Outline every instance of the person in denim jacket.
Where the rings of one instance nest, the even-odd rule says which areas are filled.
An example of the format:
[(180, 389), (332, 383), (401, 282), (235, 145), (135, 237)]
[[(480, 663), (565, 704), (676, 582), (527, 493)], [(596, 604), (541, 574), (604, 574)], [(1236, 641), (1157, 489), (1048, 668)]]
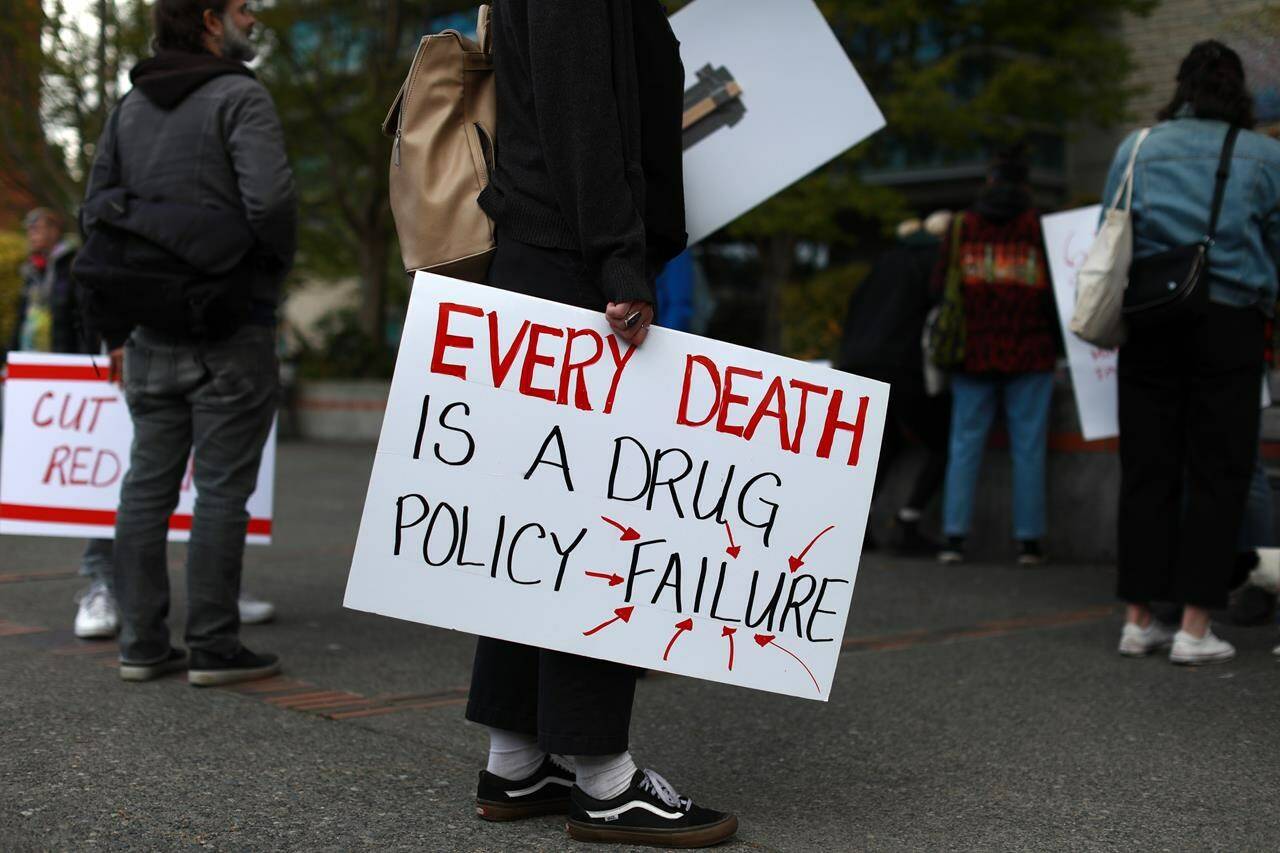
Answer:
[[(1277, 299), (1277, 265), (1280, 260), (1280, 143), (1253, 131), (1253, 108), (1239, 55), (1216, 40), (1196, 44), (1180, 66), (1176, 93), (1141, 147), (1136, 160), (1132, 209), (1135, 259), (1201, 241), (1206, 236), (1218, 164), (1229, 127), (1241, 128), (1233, 153), (1216, 236), (1208, 256), (1209, 307), (1201, 314), (1159, 325), (1132, 328), (1119, 356), (1121, 489), (1119, 515), (1118, 594), (1128, 606), (1119, 651), (1138, 657), (1171, 646), (1170, 659), (1175, 663), (1198, 664), (1230, 660), (1236, 650), (1210, 631), (1210, 609), (1225, 607), (1258, 438), (1260, 385), (1264, 366), (1264, 323)], [(1113, 198), (1136, 140), (1134, 133), (1117, 150), (1103, 196)], [(1184, 605), (1180, 631), (1152, 619), (1151, 601), (1171, 601)]]

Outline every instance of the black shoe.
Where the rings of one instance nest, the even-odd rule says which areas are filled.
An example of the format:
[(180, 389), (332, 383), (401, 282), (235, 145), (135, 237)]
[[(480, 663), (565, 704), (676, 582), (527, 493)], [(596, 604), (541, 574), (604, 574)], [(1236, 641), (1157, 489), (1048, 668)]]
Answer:
[(189, 683), (194, 686), (218, 686), (266, 678), (281, 672), (281, 665), (277, 656), (273, 654), (258, 655), (242, 647), (234, 654), (226, 657), (199, 650), (192, 650), (188, 678)]
[(893, 548), (896, 553), (903, 556), (926, 556), (930, 554), (937, 554), (941, 549), (940, 543), (926, 536), (919, 531), (919, 520), (906, 521), (899, 517), (895, 517), (892, 523), (893, 527)]
[(1232, 624), (1242, 626), (1258, 626), (1270, 624), (1276, 611), (1277, 596), (1255, 585), (1246, 584), (1230, 594), (1229, 602), (1229, 615)]
[(965, 559), (964, 547), (965, 543), (964, 537), (958, 536), (948, 536), (946, 545), (937, 553), (937, 558), (940, 563), (947, 564), (956, 564), (963, 563)]
[(680, 797), (666, 780), (653, 770), (637, 770), (628, 789), (619, 796), (609, 800), (595, 800), (575, 785), (572, 789), (570, 813), (566, 828), (571, 837), (580, 841), (630, 844), (682, 848), (707, 847), (729, 839), (737, 832), (738, 820), (734, 815), (693, 805), (690, 799)]
[(1039, 540), (1022, 540), (1019, 544), (1019, 553), (1017, 561), (1019, 565), (1028, 567), (1042, 565), (1046, 560)]
[(140, 663), (132, 662), (121, 659), (119, 665), (119, 675), (122, 680), (132, 682), (143, 682), (152, 680), (174, 672), (180, 671), (188, 667), (188, 656), (186, 652), (179, 649), (171, 648), (165, 658), (151, 663)]
[(569, 811), (570, 803), (569, 790), (574, 785), (575, 773), (560, 765), (550, 756), (546, 756), (538, 769), (525, 779), (513, 781), (502, 778), (484, 770), (480, 772), (476, 800), (476, 813), (479, 818), (491, 821), (508, 821), (549, 814), (564, 814)]

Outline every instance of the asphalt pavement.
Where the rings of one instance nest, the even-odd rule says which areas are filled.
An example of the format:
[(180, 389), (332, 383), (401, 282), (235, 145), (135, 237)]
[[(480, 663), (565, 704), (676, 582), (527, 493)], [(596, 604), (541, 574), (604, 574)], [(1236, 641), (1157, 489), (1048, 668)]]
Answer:
[[(1274, 628), (1219, 628), (1240, 649), (1236, 661), (1215, 667), (1177, 668), (1160, 658), (1127, 661), (1114, 653), (1120, 625), (1112, 567), (1050, 564), (1033, 570), (985, 561), (955, 567), (870, 554), (864, 561), (830, 703), (818, 703), (678, 677), (652, 676), (640, 682), (632, 731), (632, 752), (698, 801), (740, 814), (741, 835), (723, 849), (779, 851), (844, 850), (1182, 850), (1273, 851), (1280, 848), (1280, 673)], [(462, 720), (474, 638), (340, 608), (373, 450), (365, 446), (286, 444), (280, 450), (274, 545), (248, 551), (245, 586), (280, 608), (276, 623), (243, 630), (249, 647), (282, 654), (284, 677), (235, 689), (194, 689), (177, 677), (139, 685), (118, 681), (113, 643), (77, 642), (71, 633), (80, 542), (22, 537), (0, 538), (0, 850), (578, 850), (556, 818), (490, 825), (474, 818), (471, 801), (486, 747), (484, 732)], [(182, 546), (172, 546), (175, 637), (181, 637)]]

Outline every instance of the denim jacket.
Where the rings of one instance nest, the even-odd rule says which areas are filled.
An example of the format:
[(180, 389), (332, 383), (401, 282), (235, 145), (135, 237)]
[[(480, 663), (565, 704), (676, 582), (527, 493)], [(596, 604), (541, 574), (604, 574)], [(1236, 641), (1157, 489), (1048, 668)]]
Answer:
[[(1227, 306), (1256, 306), (1270, 315), (1277, 298), (1277, 269), (1280, 264), (1280, 142), (1260, 134), (1242, 129), (1235, 146), (1214, 244), (1209, 252), (1210, 300)], [(1187, 117), (1155, 125), (1139, 151), (1136, 163), (1133, 202), (1134, 258), (1140, 258), (1203, 239), (1207, 231), (1217, 166), (1228, 125), (1224, 122)], [(1108, 177), (1102, 201), (1112, 204), (1137, 136), (1136, 132), (1128, 136), (1117, 150)]]

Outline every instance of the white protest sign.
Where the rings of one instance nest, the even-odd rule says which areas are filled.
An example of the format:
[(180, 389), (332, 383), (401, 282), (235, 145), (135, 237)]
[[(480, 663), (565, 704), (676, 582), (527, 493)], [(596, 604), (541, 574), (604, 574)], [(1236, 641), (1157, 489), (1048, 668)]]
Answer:
[(671, 17), (670, 23), (679, 41), (686, 74), (684, 161), (687, 226), (691, 243), (696, 243), (879, 130), (886, 121), (813, 0), (697, 0)]
[(632, 349), (609, 332), (602, 314), (419, 272), (415, 281), (345, 597), (349, 608), (577, 654), (825, 701), (830, 693), (861, 550), (882, 435), (889, 386), (853, 375), (657, 327), (640, 348)]
[[(121, 483), (129, 465), (133, 426), (120, 388), (107, 380), (107, 359), (88, 356), (10, 352), (4, 391), (4, 426), (0, 473), (0, 533), (62, 537), (113, 538)], [(250, 516), (247, 541), (258, 545), (271, 543), (275, 444), (274, 425), (263, 455), (256, 491), (247, 503)], [(169, 540), (182, 541), (189, 539), (195, 496), (190, 463), (182, 482), (178, 505), (170, 520)]]
[(1090, 441), (1115, 437), (1119, 435), (1118, 408), (1117, 351), (1096, 347), (1083, 341), (1073, 334), (1068, 327), (1074, 311), (1078, 271), (1095, 238), (1101, 212), (1100, 205), (1043, 216), (1042, 228), (1062, 333), (1066, 348), (1083, 437)]

